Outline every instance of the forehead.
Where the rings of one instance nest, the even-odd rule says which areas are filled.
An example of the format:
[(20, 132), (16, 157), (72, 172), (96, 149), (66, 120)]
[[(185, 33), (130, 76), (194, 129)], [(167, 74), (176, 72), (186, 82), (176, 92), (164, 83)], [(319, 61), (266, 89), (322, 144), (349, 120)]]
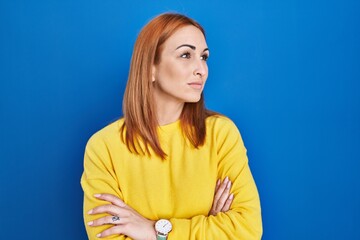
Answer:
[(200, 29), (194, 26), (190, 25), (188, 26), (184, 26), (179, 29), (165, 41), (164, 46), (164, 50), (166, 49), (170, 50), (171, 49), (175, 50), (177, 47), (183, 44), (188, 44), (193, 45), (197, 48), (203, 49), (208, 47), (207, 46), (206, 41), (204, 36)]

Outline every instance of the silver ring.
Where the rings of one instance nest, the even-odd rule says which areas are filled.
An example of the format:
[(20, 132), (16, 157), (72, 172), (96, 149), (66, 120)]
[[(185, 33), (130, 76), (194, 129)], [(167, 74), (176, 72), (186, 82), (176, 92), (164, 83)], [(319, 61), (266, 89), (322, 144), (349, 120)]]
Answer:
[(117, 216), (113, 216), (112, 219), (113, 222), (119, 221), (120, 219), (121, 218)]

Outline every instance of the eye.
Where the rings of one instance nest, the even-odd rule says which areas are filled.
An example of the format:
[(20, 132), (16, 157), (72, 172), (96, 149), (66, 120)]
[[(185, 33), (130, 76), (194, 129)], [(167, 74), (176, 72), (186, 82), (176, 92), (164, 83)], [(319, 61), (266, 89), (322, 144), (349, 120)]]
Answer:
[(209, 57), (209, 55), (207, 54), (203, 54), (201, 57), (202, 60), (207, 61)]
[(179, 57), (183, 58), (190, 59), (190, 55), (191, 56), (189, 52), (188, 52), (181, 54), (181, 56)]

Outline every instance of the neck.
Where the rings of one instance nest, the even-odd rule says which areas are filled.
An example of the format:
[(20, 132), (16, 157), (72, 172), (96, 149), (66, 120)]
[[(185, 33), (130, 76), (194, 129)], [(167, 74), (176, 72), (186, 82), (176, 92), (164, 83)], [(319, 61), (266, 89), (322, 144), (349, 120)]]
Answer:
[(174, 122), (178, 120), (179, 119), (182, 112), (183, 106), (184, 108), (184, 104), (183, 102), (163, 101), (159, 101), (161, 100), (155, 98), (157, 119), (160, 126), (166, 125)]

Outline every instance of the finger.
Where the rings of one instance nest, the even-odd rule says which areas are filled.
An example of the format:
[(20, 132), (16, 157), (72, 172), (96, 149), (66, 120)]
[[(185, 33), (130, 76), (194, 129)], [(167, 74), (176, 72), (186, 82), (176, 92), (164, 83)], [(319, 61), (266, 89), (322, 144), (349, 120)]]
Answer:
[(229, 180), (227, 176), (221, 184), (220, 183), (220, 179), (219, 182), (219, 186), (218, 186), (216, 191), (215, 194), (214, 200), (217, 201), (220, 197), (225, 189), (227, 184)]
[(118, 235), (122, 234), (124, 229), (124, 225), (118, 225), (111, 227), (108, 229), (98, 234), (97, 235), (98, 238), (102, 238), (112, 235), (116, 235), (114, 234)]
[(214, 206), (217, 206), (217, 204), (222, 195), (226, 188), (229, 181), (228, 177), (226, 177), (219, 187), (215, 194), (214, 199)]
[(128, 210), (121, 207), (110, 204), (106, 204), (108, 205), (103, 205), (96, 207), (95, 208), (90, 210), (90, 211), (87, 213), (91, 215), (103, 213), (107, 213), (114, 216), (128, 216)]
[(219, 182), (219, 186), (216, 191), (215, 194), (212, 207), (209, 213), (209, 214), (214, 215), (215, 215), (220, 212), (223, 207), (224, 204), (219, 204), (219, 200), (221, 199), (225, 199), (222, 201), (225, 202), (229, 195), (229, 191), (227, 192), (225, 192), (226, 188), (230, 182), (227, 176), (224, 180), (220, 186), (220, 181), (217, 182)]
[(96, 198), (104, 200), (110, 202), (115, 205), (122, 207), (125, 207), (126, 205), (121, 199), (116, 196), (112, 194), (103, 193), (101, 194), (96, 194), (94, 195)]
[(226, 212), (230, 210), (230, 207), (232, 203), (233, 199), (233, 194), (230, 194), (225, 203), (223, 209), (222, 207), (221, 212)]
[(120, 218), (119, 216), (108, 216), (104, 217), (91, 221), (87, 223), (90, 226), (94, 226), (92, 227), (98, 226), (112, 224), (116, 225), (124, 223), (124, 218)]
[(214, 195), (215, 195), (219, 188), (220, 184), (220, 179), (218, 179), (216, 183), (215, 191)]
[(221, 210), (224, 206), (229, 196), (231, 186), (231, 182), (229, 181), (227, 184), (225, 189), (217, 202), (216, 209), (217, 211), (221, 211)]

